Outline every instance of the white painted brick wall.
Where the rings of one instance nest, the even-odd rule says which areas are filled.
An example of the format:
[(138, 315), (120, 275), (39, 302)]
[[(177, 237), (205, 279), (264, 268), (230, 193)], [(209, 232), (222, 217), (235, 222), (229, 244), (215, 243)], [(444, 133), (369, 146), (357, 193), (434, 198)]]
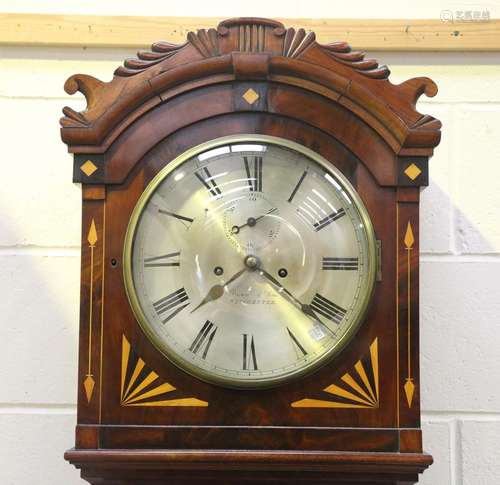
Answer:
[(0, 427), (2, 431), (0, 483), (6, 485), (89, 485), (86, 481), (79, 479), (79, 472), (62, 459), (62, 453), (74, 439), (75, 411), (74, 407), (31, 407), (2, 408), (0, 415)]
[(480, 416), (476, 416), (460, 423), (460, 429), (461, 444), (460, 448), (463, 467), (463, 485), (490, 485), (499, 483), (499, 475), (498, 470), (500, 459), (500, 450), (498, 446), (500, 433), (500, 424), (496, 417), (491, 418), (485, 418)]
[[(85, 104), (82, 97), (69, 98), (62, 89), (65, 78), (76, 72), (90, 73), (105, 81), (131, 51), (31, 48), (0, 48), (0, 112), (1, 176), (0, 211), (0, 339), (7, 350), (0, 354), (0, 485), (82, 485), (78, 472), (62, 460), (63, 451), (72, 445), (75, 417), (80, 221), (80, 188), (71, 184), (71, 159), (60, 140), (57, 121), (63, 104), (81, 110)], [(431, 184), (422, 194), (421, 258), (422, 264), (421, 295), (422, 383), (424, 446), (434, 455), (435, 463), (422, 479), (422, 485), (496, 485), (500, 484), (500, 74), (500, 54), (476, 53), (384, 53), (371, 53), (392, 68), (392, 82), (397, 83), (414, 76), (428, 75), (438, 83), (440, 92), (436, 99), (420, 101), (419, 111), (435, 115), (444, 122), (442, 142), (430, 164)], [(280, 1), (241, 11), (225, 0), (213, 11), (204, 3), (196, 6), (196, 15), (235, 15), (341, 17), (438, 17), (441, 6), (426, 0), (412, 10), (399, 2), (377, 3), (365, 1), (361, 5), (322, 3)], [(0, 0), (0, 11), (40, 11), (86, 13), (193, 15), (194, 2), (159, 5), (165, 11), (151, 10), (152, 2), (99, 2), (95, 0), (66, 2), (64, 9), (58, 1), (20, 0), (15, 2)], [(27, 123), (34, 128), (35, 140), (25, 143), (22, 129)]]

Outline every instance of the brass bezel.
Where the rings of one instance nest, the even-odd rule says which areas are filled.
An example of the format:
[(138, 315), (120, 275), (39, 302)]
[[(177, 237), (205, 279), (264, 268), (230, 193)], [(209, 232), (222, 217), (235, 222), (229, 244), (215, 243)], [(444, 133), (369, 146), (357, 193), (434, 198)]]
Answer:
[[(126, 231), (123, 256), (123, 273), (126, 293), (134, 315), (142, 330), (158, 351), (180, 369), (201, 380), (224, 387), (236, 389), (264, 389), (288, 383), (313, 372), (326, 364), (341, 352), (358, 331), (365, 318), (373, 293), (376, 279), (377, 261), (376, 239), (372, 223), (367, 210), (355, 189), (343, 174), (330, 162), (319, 154), (304, 146), (286, 139), (267, 135), (241, 134), (217, 138), (190, 148), (167, 164), (152, 180), (141, 195), (134, 208)], [(197, 366), (191, 364), (163, 347), (156, 335), (151, 329), (147, 318), (143, 311), (136, 293), (132, 275), (132, 252), (135, 232), (143, 210), (149, 199), (160, 184), (168, 175), (186, 161), (202, 152), (227, 144), (229, 143), (260, 142), (282, 146), (300, 153), (319, 164), (339, 180), (351, 199), (363, 223), (367, 237), (368, 284), (361, 298), (361, 303), (356, 320), (334, 346), (328, 350), (322, 358), (290, 375), (273, 378), (249, 379), (244, 381), (235, 379), (225, 379)]]

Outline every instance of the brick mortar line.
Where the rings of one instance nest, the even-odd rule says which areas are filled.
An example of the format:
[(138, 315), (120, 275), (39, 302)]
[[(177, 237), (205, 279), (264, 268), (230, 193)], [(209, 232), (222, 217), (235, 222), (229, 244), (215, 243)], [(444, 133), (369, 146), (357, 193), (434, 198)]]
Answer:
[[(467, 101), (451, 101), (429, 100), (419, 100), (418, 103), (419, 106), (423, 106), (430, 107), (436, 105), (445, 106), (447, 105), (455, 107), (465, 107), (478, 105), (482, 105), (487, 106), (496, 105), (500, 104), (500, 100), (495, 100), (491, 101), (487, 100), (479, 100), (475, 101), (471, 100)], [(498, 78), (498, 76), (495, 77)]]
[(0, 246), (0, 257), (30, 256), (47, 257), (76, 257), (80, 256), (81, 248), (77, 246), (59, 247), (29, 246)]
[[(456, 439), (452, 443), (452, 449), (450, 458), (451, 463), (454, 465), (453, 468), (455, 485), (463, 485), (463, 467), (462, 432), (462, 422), (457, 420), (454, 424), (454, 430), (453, 437)], [(451, 460), (452, 456), (454, 460)]]
[(460, 263), (473, 263), (500, 262), (500, 254), (473, 254), (439, 254), (425, 253), (420, 255), (420, 262), (429, 263), (429, 262)]
[(458, 485), (458, 479), (459, 471), (457, 465), (457, 421), (454, 419), (448, 429), (449, 448), (448, 451), (449, 461), (449, 465), (450, 485)]
[(12, 95), (8, 95), (0, 94), (0, 99), (13, 100), (48, 101), (69, 101), (67, 100), (76, 101), (85, 101), (85, 97), (82, 95), (76, 95), (73, 97), (69, 96), (53, 96), (55, 97), (48, 96)]
[(76, 405), (72, 405), (66, 404), (67, 405), (55, 404), (25, 404), (27, 403), (12, 404), (0, 403), (0, 415), (67, 415), (76, 415), (77, 409)]
[(449, 421), (459, 420), (462, 421), (500, 421), (500, 411), (465, 411), (422, 411), (422, 419), (428, 421), (436, 420)]

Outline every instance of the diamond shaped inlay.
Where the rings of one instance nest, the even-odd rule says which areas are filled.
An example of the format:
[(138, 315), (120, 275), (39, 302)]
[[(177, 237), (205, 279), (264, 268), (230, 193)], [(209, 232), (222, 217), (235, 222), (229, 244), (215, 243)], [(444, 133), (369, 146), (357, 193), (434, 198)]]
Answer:
[(243, 95), (242, 97), (251, 105), (254, 103), (259, 99), (259, 95), (256, 91), (251, 88), (249, 88)]
[(99, 168), (90, 160), (88, 160), (80, 166), (80, 169), (85, 175), (90, 176)]
[(420, 168), (413, 163), (406, 168), (404, 172), (411, 180), (415, 180), (421, 173), (422, 172)]

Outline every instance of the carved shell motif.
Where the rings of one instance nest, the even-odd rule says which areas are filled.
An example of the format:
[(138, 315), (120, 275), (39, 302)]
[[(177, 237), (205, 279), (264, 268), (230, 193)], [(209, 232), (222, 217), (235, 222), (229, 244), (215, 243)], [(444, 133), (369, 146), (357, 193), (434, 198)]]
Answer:
[(345, 42), (336, 42), (320, 46), (332, 57), (338, 62), (348, 66), (367, 77), (375, 79), (385, 79), (389, 77), (390, 71), (386, 65), (379, 66), (378, 62), (373, 59), (365, 59), (365, 52), (357, 51), (352, 50), (349, 44)]
[[(386, 65), (379, 66), (378, 62), (373, 59), (365, 59), (365, 52), (352, 50), (349, 44), (345, 42), (335, 42), (325, 45), (317, 44), (333, 58), (340, 63), (346, 65), (363, 75), (375, 79), (385, 79), (389, 77), (390, 71)], [(274, 35), (284, 36), (282, 55), (286, 57), (297, 58), (303, 53), (312, 45), (316, 43), (315, 33), (311, 32), (307, 33), (302, 27), (296, 31), (294, 28), (283, 29), (277, 28)]]
[(124, 65), (117, 68), (114, 73), (116, 76), (127, 77), (137, 74), (177, 54), (181, 49), (190, 44), (205, 58), (214, 57), (220, 55), (219, 45), (219, 41), (218, 37), (226, 35), (227, 29), (220, 28), (216, 30), (212, 28), (210, 29), (201, 29), (196, 32), (189, 32), (185, 43), (180, 45), (162, 41), (157, 42), (152, 45), (151, 51), (139, 51), (136, 58), (129, 58), (124, 61)]
[(306, 31), (302, 28), (296, 31), (293, 27), (286, 30), (284, 35), (283, 48), (282, 55), (286, 57), (295, 58), (299, 57), (307, 48), (315, 42), (315, 33), (313, 32), (306, 34)]
[(127, 77), (132, 76), (141, 72), (150, 67), (155, 65), (168, 58), (174, 55), (183, 47), (188, 43), (179, 45), (163, 41), (160, 41), (152, 44), (151, 51), (141, 51), (137, 52), (137, 58), (129, 58), (124, 61), (124, 65), (117, 68), (114, 73), (116, 76)]

